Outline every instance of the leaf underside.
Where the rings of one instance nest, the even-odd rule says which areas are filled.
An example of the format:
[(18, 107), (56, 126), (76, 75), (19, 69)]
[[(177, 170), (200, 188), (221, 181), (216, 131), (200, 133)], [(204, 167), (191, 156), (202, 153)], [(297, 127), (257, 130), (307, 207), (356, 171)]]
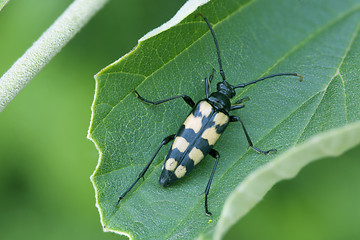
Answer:
[(208, 3), (186, 18), (179, 24), (147, 40), (140, 42), (134, 51), (101, 71), (96, 77), (97, 86), (89, 135), (96, 144), (101, 154), (100, 161), (92, 177), (96, 191), (97, 203), (105, 230), (119, 232), (129, 235), (135, 239), (193, 239), (201, 233), (212, 231), (227, 197), (240, 182), (256, 169), (276, 158), (276, 154), (263, 156), (248, 148), (246, 140), (239, 124), (231, 123), (214, 148), (220, 152), (221, 157), (210, 191), (209, 206), (214, 222), (208, 223), (209, 217), (204, 214), (204, 190), (215, 161), (208, 155), (191, 174), (168, 188), (161, 188), (157, 183), (168, 147), (162, 149), (145, 176), (117, 206), (117, 199), (135, 179), (150, 159), (163, 138), (176, 132), (190, 110), (182, 100), (176, 100), (155, 107), (138, 101), (132, 92), (135, 88), (145, 99), (158, 100), (181, 94), (189, 95), (196, 101), (204, 98), (205, 94), (203, 79), (211, 73), (212, 67), (218, 70), (212, 85), (213, 90), (220, 79), (214, 42), (206, 25), (200, 18), (193, 18), (198, 11), (207, 17), (213, 26), (220, 46), (227, 81), (233, 85), (246, 82), (270, 74), (284, 72), (294, 72), (302, 74), (305, 80), (300, 83), (296, 77), (279, 77), (238, 90), (233, 102), (247, 96), (252, 100), (245, 103), (246, 107), (233, 113), (241, 117), (256, 147), (266, 150), (276, 148), (280, 154), (315, 135), (360, 120), (360, 110), (359, 57), (360, 53), (360, 3), (356, 0), (339, 1), (283, 0), (244, 0), (234, 1), (221, 0)]

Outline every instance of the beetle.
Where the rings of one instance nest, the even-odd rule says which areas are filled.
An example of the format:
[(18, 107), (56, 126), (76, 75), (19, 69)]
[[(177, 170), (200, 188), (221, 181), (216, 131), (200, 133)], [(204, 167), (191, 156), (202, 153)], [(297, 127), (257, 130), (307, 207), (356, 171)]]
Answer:
[(263, 154), (267, 154), (271, 152), (276, 152), (276, 148), (265, 151), (254, 146), (242, 120), (238, 116), (230, 115), (230, 112), (244, 107), (243, 101), (249, 100), (248, 96), (237, 101), (232, 105), (230, 101), (236, 94), (235, 89), (245, 87), (270, 78), (281, 76), (297, 76), (301, 82), (303, 78), (300, 74), (294, 73), (282, 73), (270, 75), (253, 81), (233, 86), (226, 81), (225, 74), (223, 70), (218, 43), (212, 27), (209, 21), (201, 13), (196, 16), (201, 16), (206, 23), (212, 35), (215, 44), (222, 81), (217, 84), (217, 91), (210, 94), (210, 85), (213, 79), (215, 72), (214, 68), (209, 78), (205, 78), (205, 92), (206, 98), (196, 103), (187, 95), (180, 95), (157, 101), (151, 101), (144, 98), (135, 90), (136, 97), (143, 102), (152, 105), (158, 105), (175, 99), (182, 98), (192, 109), (182, 125), (176, 133), (164, 138), (155, 153), (145, 167), (140, 173), (138, 177), (132, 184), (118, 199), (117, 205), (125, 196), (145, 174), (162, 147), (172, 141), (173, 142), (165, 158), (163, 169), (158, 183), (163, 187), (167, 187), (177, 180), (182, 178), (191, 172), (194, 168), (205, 156), (209, 155), (216, 159), (209, 179), (204, 192), (205, 196), (205, 213), (210, 216), (212, 215), (208, 208), (208, 196), (210, 188), (220, 157), (219, 152), (213, 148), (215, 144), (230, 122), (240, 122), (249, 146), (259, 153)]

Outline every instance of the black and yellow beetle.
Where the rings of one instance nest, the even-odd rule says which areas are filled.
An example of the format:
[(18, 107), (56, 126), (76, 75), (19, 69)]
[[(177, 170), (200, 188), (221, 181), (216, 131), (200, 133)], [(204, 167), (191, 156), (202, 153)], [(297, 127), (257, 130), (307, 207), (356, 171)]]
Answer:
[(272, 151), (276, 151), (276, 149), (272, 149), (264, 151), (254, 146), (242, 121), (238, 116), (231, 116), (228, 112), (245, 107), (241, 103), (248, 99), (248, 97), (243, 98), (231, 105), (230, 99), (236, 95), (235, 88), (242, 88), (266, 79), (278, 76), (298, 76), (302, 82), (302, 76), (296, 73), (283, 73), (270, 75), (247, 83), (234, 86), (230, 85), (225, 79), (225, 74), (222, 67), (219, 48), (215, 34), (208, 20), (200, 14), (197, 14), (202, 17), (207, 24), (213, 37), (217, 52), (220, 71), (223, 81), (217, 84), (217, 91), (209, 95), (210, 89), (210, 85), (215, 72), (214, 68), (209, 78), (205, 78), (205, 88), (206, 98), (195, 104), (193, 100), (187, 95), (180, 95), (159, 101), (154, 102), (144, 99), (135, 89), (134, 91), (138, 99), (148, 104), (157, 105), (174, 99), (181, 98), (192, 108), (192, 110), (176, 134), (171, 135), (163, 139), (160, 145), (151, 159), (133, 183), (119, 198), (117, 205), (125, 196), (144, 175), (162, 147), (171, 141), (174, 140), (165, 158), (164, 166), (158, 183), (163, 187), (167, 187), (177, 180), (190, 173), (193, 169), (205, 156), (209, 155), (216, 159), (214, 166), (205, 190), (205, 211), (207, 215), (212, 215), (208, 210), (207, 199), (212, 181), (220, 156), (220, 154), (213, 147), (230, 122), (240, 122), (250, 147), (262, 154), (267, 154)]

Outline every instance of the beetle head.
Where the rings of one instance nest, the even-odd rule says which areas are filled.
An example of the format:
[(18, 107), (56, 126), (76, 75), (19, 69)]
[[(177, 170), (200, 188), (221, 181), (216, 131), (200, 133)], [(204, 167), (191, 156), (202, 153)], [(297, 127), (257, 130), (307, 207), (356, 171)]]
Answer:
[(236, 94), (233, 86), (232, 86), (224, 80), (224, 81), (218, 83), (217, 86), (217, 91), (223, 94), (229, 98), (229, 99), (234, 97)]

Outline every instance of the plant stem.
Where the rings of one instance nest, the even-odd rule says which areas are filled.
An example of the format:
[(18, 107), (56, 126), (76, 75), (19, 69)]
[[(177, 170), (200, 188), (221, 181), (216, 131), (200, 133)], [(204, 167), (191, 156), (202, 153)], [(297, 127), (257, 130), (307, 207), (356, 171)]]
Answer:
[(12, 66), (0, 79), (0, 113), (12, 100), (30, 81), (55, 55), (59, 52), (92, 17), (93, 15), (103, 7), (108, 0), (75, 0), (65, 11), (41, 36)]
[(9, 0), (0, 0), (0, 12), (1, 10), (6, 4)]

